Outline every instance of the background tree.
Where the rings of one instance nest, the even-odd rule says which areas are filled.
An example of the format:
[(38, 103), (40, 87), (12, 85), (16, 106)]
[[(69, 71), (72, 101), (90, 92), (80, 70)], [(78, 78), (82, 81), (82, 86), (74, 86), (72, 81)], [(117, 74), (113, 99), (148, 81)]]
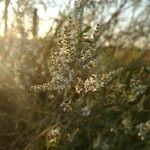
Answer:
[(33, 37), (36, 37), (37, 36), (38, 28), (38, 16), (37, 11), (39, 11), (35, 8), (34, 7), (33, 16)]
[(4, 12), (4, 16), (3, 16), (5, 24), (4, 32), (5, 38), (7, 33), (8, 27), (8, 9), (10, 2), (10, 0), (5, 0), (5, 7)]

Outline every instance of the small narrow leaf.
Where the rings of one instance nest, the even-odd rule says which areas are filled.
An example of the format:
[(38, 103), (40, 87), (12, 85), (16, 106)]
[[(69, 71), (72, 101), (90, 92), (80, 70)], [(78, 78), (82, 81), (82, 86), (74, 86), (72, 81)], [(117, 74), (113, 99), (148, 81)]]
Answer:
[(88, 26), (81, 32), (84, 33), (88, 32), (91, 28), (91, 26)]

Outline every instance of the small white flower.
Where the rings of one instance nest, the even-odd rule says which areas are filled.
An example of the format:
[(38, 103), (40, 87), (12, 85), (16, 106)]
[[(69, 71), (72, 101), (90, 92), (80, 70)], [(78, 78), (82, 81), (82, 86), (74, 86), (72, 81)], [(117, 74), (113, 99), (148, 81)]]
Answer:
[(86, 117), (90, 115), (91, 113), (91, 111), (89, 107), (87, 106), (83, 108), (82, 107), (82, 112), (83, 116), (87, 116)]

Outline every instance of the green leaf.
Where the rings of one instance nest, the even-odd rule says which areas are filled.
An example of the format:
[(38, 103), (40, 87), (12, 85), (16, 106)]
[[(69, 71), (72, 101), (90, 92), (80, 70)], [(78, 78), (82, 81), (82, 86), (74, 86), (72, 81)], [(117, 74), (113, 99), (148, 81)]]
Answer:
[(84, 33), (87, 33), (91, 28), (91, 26), (86, 26), (88, 27), (84, 27), (86, 28), (78, 34), (78, 37), (84, 37)]
[(84, 42), (91, 43), (93, 42), (89, 39), (84, 38)]
[(88, 26), (81, 32), (84, 33), (88, 32), (91, 28), (91, 26)]

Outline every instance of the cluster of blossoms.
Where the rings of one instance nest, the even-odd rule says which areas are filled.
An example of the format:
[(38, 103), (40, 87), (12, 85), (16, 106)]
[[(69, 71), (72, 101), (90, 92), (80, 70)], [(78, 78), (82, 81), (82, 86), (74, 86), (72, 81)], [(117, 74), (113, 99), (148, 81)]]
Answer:
[(51, 88), (59, 90), (64, 90), (70, 83), (73, 80), (74, 76), (73, 62), (74, 62), (76, 54), (75, 51), (75, 41), (73, 35), (73, 33), (71, 33), (71, 29), (72, 23), (71, 19), (69, 19), (69, 25), (64, 27), (63, 35), (59, 35), (58, 40), (59, 45), (58, 49), (53, 49), (50, 54), (50, 58), (48, 63), (49, 67), (49, 71), (51, 76)]
[(58, 140), (60, 137), (60, 127), (56, 127), (48, 131), (46, 136), (47, 146), (48, 150), (50, 147), (55, 147), (56, 143), (57, 145)]
[[(73, 82), (77, 81), (84, 73), (87, 69), (90, 70), (96, 67), (96, 58), (94, 57), (95, 53), (94, 44), (91, 40), (91, 43), (87, 42), (79, 41), (79, 35), (78, 31), (74, 29), (75, 25), (71, 18), (70, 17), (68, 23), (64, 28), (63, 33), (58, 35), (58, 47), (51, 50), (50, 53), (50, 57), (48, 62), (50, 77), (51, 77), (51, 81), (42, 85), (38, 85), (32, 88), (36, 90), (41, 90), (45, 89), (50, 90), (50, 89), (61, 90), (61, 91), (66, 89)], [(93, 76), (90, 77), (85, 82), (85, 88), (91, 84), (90, 82), (97, 82), (93, 80)], [(77, 71), (80, 71), (82, 75), (78, 75)], [(94, 86), (93, 89), (94, 91)]]
[(135, 93), (136, 96), (138, 96), (144, 93), (144, 92), (146, 88), (146, 86), (141, 84), (141, 81), (140, 80), (136, 80), (132, 79), (130, 82), (131, 90), (132, 88), (132, 93)]
[(104, 87), (105, 86), (109, 83), (117, 76), (122, 72), (123, 68), (122, 67), (116, 70), (114, 70), (107, 74), (102, 74), (100, 80), (100, 87)]
[(141, 139), (142, 140), (144, 140), (146, 138), (146, 134), (147, 136), (150, 132), (150, 120), (149, 120), (146, 122), (142, 123), (138, 125), (137, 126), (138, 132), (139, 130), (138, 135)]
[(100, 76), (96, 74), (92, 74), (89, 78), (84, 81), (83, 81), (79, 78), (78, 77), (78, 81), (75, 87), (75, 88), (78, 94), (79, 93), (82, 91), (86, 92), (85, 93), (90, 91), (93, 92), (97, 91), (99, 88), (103, 88), (104, 87), (110, 82), (118, 75), (120, 74), (123, 68), (119, 68), (119, 69), (112, 71), (111, 72), (107, 74), (103, 74)]
[(131, 79), (130, 82), (131, 92), (128, 97), (128, 101), (135, 101), (136, 100), (138, 96), (143, 94), (147, 88), (147, 86), (146, 85), (142, 85), (141, 81), (139, 80)]
[(92, 74), (92, 75), (89, 79), (85, 80), (84, 84), (85, 92), (92, 91), (93, 91), (93, 92), (97, 90), (98, 86), (97, 78), (95, 74)]
[[(98, 39), (100, 27), (99, 25), (97, 26), (95, 32), (94, 30), (93, 36), (89, 37), (87, 35), (84, 35), (89, 28), (89, 27), (85, 28), (84, 30), (79, 32), (79, 31), (74, 28), (75, 27), (75, 23), (70, 17), (67, 23), (66, 21), (66, 26), (65, 24), (64, 29), (61, 34), (58, 35), (58, 47), (51, 49), (50, 53), (50, 57), (48, 61), (48, 62), (50, 77), (51, 78), (49, 82), (42, 85), (39, 85), (31, 87), (32, 90), (39, 91), (44, 90), (44, 91), (48, 90), (49, 91), (56, 90), (56, 91), (64, 93), (63, 98), (63, 100), (61, 106), (62, 107), (64, 111), (72, 111), (72, 98), (68, 94), (73, 92), (72, 91), (79, 94), (83, 93), (85, 94), (88, 92), (94, 92), (98, 91), (99, 88), (103, 88), (122, 72), (123, 68), (120, 68), (105, 74), (99, 74), (98, 66), (97, 53), (96, 44)], [(87, 105), (87, 108), (82, 109), (84, 116), (88, 116), (90, 114), (90, 110)]]
[(87, 117), (88, 116), (91, 114), (91, 110), (89, 106), (85, 106), (85, 107), (81, 109), (81, 113), (82, 111), (83, 116)]
[(81, 78), (76, 79), (78, 80), (78, 81), (75, 87), (77, 93), (81, 93), (81, 91), (85, 91), (86, 92), (91, 91), (95, 92), (93, 91), (97, 91), (98, 86), (99, 86), (97, 81), (97, 77), (96, 74), (92, 74), (89, 78), (84, 81), (83, 82)]

